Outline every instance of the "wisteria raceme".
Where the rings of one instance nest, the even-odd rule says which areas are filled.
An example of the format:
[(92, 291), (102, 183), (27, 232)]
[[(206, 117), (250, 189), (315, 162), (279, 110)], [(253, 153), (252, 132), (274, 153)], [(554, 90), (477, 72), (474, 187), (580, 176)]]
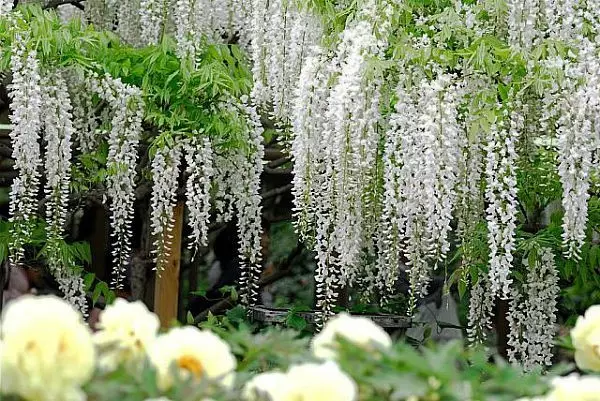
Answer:
[(40, 147), (38, 141), (40, 137), (41, 126), (42, 98), (40, 69), (36, 51), (28, 48), (28, 32), (16, 32), (12, 48), (11, 66), (12, 82), (8, 88), (11, 101), (10, 107), (12, 112), (10, 118), (13, 127), (10, 133), (13, 151), (12, 155), (15, 161), (14, 169), (20, 174), (13, 180), (11, 188), (9, 209), (10, 221), (14, 224), (11, 230), (10, 263), (19, 264), (23, 258), (24, 252), (23, 246), (31, 235), (31, 222), (36, 213), (41, 161)]
[(234, 212), (234, 197), (231, 190), (236, 184), (236, 180), (239, 179), (237, 167), (235, 163), (240, 156), (235, 154), (235, 151), (227, 151), (214, 155), (214, 174), (213, 183), (216, 190), (214, 196), (215, 220), (221, 223), (228, 222), (233, 218)]
[(141, 11), (141, 0), (120, 0), (116, 6), (117, 8), (117, 12), (118, 22), (116, 28), (116, 32), (122, 40), (131, 45), (136, 46), (140, 44), (150, 44), (142, 42), (141, 37), (141, 26), (140, 24), (141, 18), (135, 18), (136, 14)]
[(137, 147), (142, 129), (143, 104), (140, 89), (124, 84), (118, 79), (106, 75), (101, 78), (93, 75), (90, 79), (93, 90), (110, 105), (112, 114), (111, 129), (108, 135), (108, 141), (109, 149), (107, 161), (107, 195), (110, 200), (112, 236), (114, 240), (112, 252), (115, 270), (112, 284), (115, 288), (122, 289), (126, 266), (130, 263), (131, 255), (131, 240), (132, 236), (131, 225), (134, 213), (135, 185), (137, 154)]
[(295, 8), (294, 3), (283, 0), (269, 1), (268, 17), (265, 23), (266, 28), (265, 37), (265, 60), (261, 60), (266, 66), (265, 82), (267, 89), (267, 97), (272, 106), (271, 114), (274, 120), (286, 126), (290, 117), (292, 96), (290, 96), (297, 82), (304, 60), (309, 54), (309, 48), (318, 43), (322, 30), (318, 19), (305, 11), (300, 12)]
[(294, 160), (294, 170), (293, 185), (295, 224), (300, 237), (306, 239), (314, 236), (317, 266), (315, 276), (318, 308), (322, 311), (321, 321), (331, 314), (332, 301), (336, 298), (337, 277), (331, 278), (336, 272), (329, 267), (333, 262), (331, 235), (332, 220), (331, 200), (332, 166), (327, 157), (328, 150), (324, 146), (331, 138), (321, 136), (330, 134), (324, 130), (326, 119), (326, 113), (330, 91), (327, 83), (337, 70), (323, 53), (321, 49), (315, 48), (304, 64), (295, 93), (291, 119), (294, 135), (292, 143), (292, 153)]
[(115, 27), (117, 19), (117, 3), (113, 0), (86, 0), (84, 11), (87, 20), (99, 29), (109, 30), (112, 31)]
[(522, 49), (526, 50), (537, 44), (537, 42), (540, 38), (541, 33), (538, 28), (539, 23), (538, 19), (540, 14), (539, 0), (510, 0), (507, 2), (508, 8), (508, 26), (509, 44), (518, 49)]
[[(463, 131), (457, 120), (458, 90), (452, 83), (453, 76), (442, 74), (432, 81), (423, 78), (418, 84), (418, 94), (407, 93), (402, 82), (397, 89), (398, 102), (391, 118), (391, 128), (387, 135), (384, 177), (385, 193), (384, 216), (391, 221), (387, 242), (390, 249), (387, 253), (391, 263), (396, 263), (398, 249), (402, 248), (408, 261), (411, 290), (412, 308), (416, 297), (425, 296), (432, 265), (444, 260), (449, 248), (448, 235), (456, 196), (454, 191), (458, 181), (461, 147), (459, 139)], [(389, 288), (393, 283), (393, 275), (387, 284)]]
[(254, 104), (260, 107), (264, 107), (268, 101), (267, 64), (268, 61), (266, 57), (267, 53), (266, 42), (267, 41), (265, 29), (266, 25), (265, 21), (268, 14), (268, 5), (270, 3), (266, 0), (252, 0), (249, 35), (251, 39), (250, 57), (252, 61), (252, 72), (254, 85), (252, 91), (252, 100)]
[(160, 38), (161, 32), (164, 27), (165, 22), (164, 17), (166, 4), (166, 0), (140, 0), (139, 15), (141, 34), (141, 41), (143, 45), (150, 45), (157, 44)]
[(292, 110), (292, 128), (294, 133), (291, 152), (294, 161), (293, 170), (293, 185), (292, 192), (294, 196), (294, 223), (301, 238), (308, 239), (314, 231), (319, 198), (325, 166), (325, 152), (321, 135), (326, 121), (325, 114), (329, 92), (327, 83), (332, 74), (329, 62), (323, 54), (321, 49), (314, 49), (314, 54), (306, 60), (296, 88)]
[(174, 13), (173, 17), (175, 25), (175, 36), (177, 43), (177, 50), (179, 58), (187, 58), (195, 55), (195, 47), (194, 39), (195, 35), (200, 35), (194, 29), (192, 22), (193, 17), (192, 8), (195, 2), (191, 0), (176, 0), (174, 6)]
[(239, 117), (240, 125), (236, 127), (248, 145), (248, 149), (225, 149), (214, 156), (214, 184), (216, 188), (214, 199), (217, 221), (230, 221), (235, 212), (239, 245), (238, 251), (240, 262), (240, 276), (239, 283), (241, 301), (247, 305), (253, 305), (258, 300), (258, 281), (261, 271), (261, 245), (262, 227), (261, 220), (262, 214), (260, 188), (260, 178), (263, 168), (264, 145), (262, 135), (263, 129), (255, 107), (247, 104), (248, 99), (244, 97), (239, 105), (231, 101), (222, 105), (227, 111)]
[(581, 21), (575, 7), (579, 1), (575, 0), (543, 0), (541, 5), (543, 9), (547, 32), (550, 36), (564, 41), (568, 41), (575, 37), (574, 33), (577, 26), (580, 25)]
[(532, 264), (529, 260), (527, 267), (528, 271), (526, 281), (522, 286), (521, 292), (514, 288), (512, 292), (512, 297), (507, 318), (509, 322), (510, 330), (508, 343), (509, 347), (508, 356), (510, 361), (514, 363), (519, 361), (525, 370), (529, 371), (537, 367), (545, 365), (550, 366), (552, 362), (557, 304), (557, 299), (560, 289), (558, 285), (558, 277), (552, 250), (548, 248), (542, 248), (537, 258)]
[(597, 117), (600, 96), (598, 85), (598, 80), (591, 76), (588, 84), (580, 88), (572, 95), (566, 95), (560, 107), (561, 113), (558, 120), (557, 141), (559, 166), (558, 171), (563, 188), (562, 204), (565, 211), (563, 219), (563, 238), (566, 256), (570, 258), (579, 259), (580, 251), (586, 236), (588, 190), (590, 185), (589, 178), (592, 160), (592, 151), (598, 134), (594, 125), (594, 121)]
[(59, 290), (67, 301), (81, 312), (86, 318), (88, 309), (86, 295), (86, 290), (84, 281), (80, 274), (72, 270), (74, 266), (70, 266), (67, 268), (56, 271), (55, 278), (59, 286)]
[(489, 296), (491, 289), (488, 275), (480, 275), (477, 281), (472, 284), (469, 302), (467, 334), (467, 338), (470, 344), (482, 343), (487, 336), (487, 332), (492, 330), (492, 323), (491, 319), (494, 313), (494, 298)]
[(0, 18), (4, 17), (10, 13), (13, 7), (14, 1), (12, 0), (0, 0)]
[(393, 293), (398, 274), (403, 245), (401, 235), (402, 226), (401, 219), (402, 214), (401, 177), (402, 158), (401, 147), (402, 138), (411, 136), (409, 132), (403, 132), (401, 136), (394, 132), (400, 127), (407, 125), (408, 121), (401, 121), (403, 117), (416, 115), (413, 102), (405, 94), (400, 86), (398, 93), (399, 97), (395, 109), (403, 114), (395, 113), (390, 120), (390, 130), (385, 138), (383, 161), (384, 172), (383, 176), (384, 196), (382, 216), (383, 243), (380, 254), (382, 261), (381, 265), (387, 267), (379, 269), (377, 280), (382, 290), (389, 293)]
[(170, 253), (173, 235), (174, 210), (177, 202), (177, 193), (179, 173), (179, 167), (181, 159), (181, 146), (175, 144), (171, 146), (166, 145), (157, 149), (151, 164), (153, 183), (151, 198), (151, 205), (150, 219), (152, 234), (154, 238), (155, 269), (159, 271), (164, 269)]
[(65, 71), (65, 78), (66, 78), (72, 103), (73, 125), (75, 132), (75, 136), (73, 140), (77, 145), (78, 150), (84, 153), (90, 153), (96, 149), (101, 136), (96, 132), (99, 127), (99, 119), (96, 115), (95, 105), (93, 99), (94, 92), (90, 84), (90, 80), (83, 76), (79, 76), (73, 71)]
[(71, 167), (71, 143), (74, 132), (72, 121), (72, 107), (65, 81), (58, 72), (49, 72), (42, 82), (43, 89), (42, 96), (43, 107), (42, 114), (44, 133), (44, 138), (46, 142), (45, 164), (46, 182), (45, 190), (46, 196), (46, 204), (47, 242), (46, 247), (50, 271), (56, 276), (60, 272), (70, 267), (64, 265), (60, 245), (63, 238), (65, 221), (68, 211), (69, 190)]
[(342, 283), (350, 282), (355, 276), (361, 249), (363, 217), (366, 209), (363, 203), (365, 191), (369, 185), (370, 171), (375, 160), (377, 145), (379, 139), (376, 127), (380, 117), (378, 110), (379, 92), (381, 83), (375, 80), (365, 80), (368, 56), (377, 50), (377, 42), (372, 33), (372, 26), (367, 21), (360, 21), (356, 26), (345, 31), (337, 50), (341, 68), (337, 83), (331, 90), (326, 113), (327, 123), (326, 129), (330, 131), (331, 141), (326, 145), (331, 147), (328, 151), (329, 163), (333, 164), (332, 186), (334, 195), (335, 221), (332, 236), (335, 249), (339, 256), (336, 267), (340, 270)]
[(509, 119), (509, 129), (505, 128), (503, 119), (497, 120), (490, 129), (485, 147), (486, 153), (486, 164), (485, 171), (486, 185), (485, 194), (488, 205), (486, 209), (486, 216), (488, 228), (488, 240), (490, 251), (490, 269), (489, 274), (491, 296), (499, 295), (503, 298), (510, 297), (510, 285), (513, 280), (509, 277), (513, 261), (513, 254), (515, 243), (515, 236), (517, 213), (517, 196), (516, 169), (517, 155), (515, 149), (516, 142), (523, 125), (523, 118), (518, 110), (513, 110)]
[(250, 150), (249, 154), (242, 154), (239, 160), (240, 164), (237, 166), (240, 180), (236, 183), (236, 187), (232, 188), (234, 197), (238, 227), (240, 265), (241, 271), (240, 275), (241, 299), (246, 305), (254, 305), (258, 299), (258, 282), (262, 270), (261, 266), (262, 256), (261, 242), (262, 232), (262, 214), (260, 188), (260, 179), (263, 169), (264, 144), (262, 135), (263, 128), (255, 107), (241, 103), (239, 107), (242, 115), (246, 117), (246, 129), (247, 141)]
[(183, 144), (186, 163), (186, 174), (188, 174), (185, 187), (186, 205), (188, 212), (188, 223), (192, 230), (189, 247), (192, 251), (192, 255), (195, 256), (199, 248), (207, 245), (208, 237), (208, 225), (211, 205), (210, 200), (211, 181), (214, 174), (212, 145), (207, 137), (201, 138), (195, 136)]

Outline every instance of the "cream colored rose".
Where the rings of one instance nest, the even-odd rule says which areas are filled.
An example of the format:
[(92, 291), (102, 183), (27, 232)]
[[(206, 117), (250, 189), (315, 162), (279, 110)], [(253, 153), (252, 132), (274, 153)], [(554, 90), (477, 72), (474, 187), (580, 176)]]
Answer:
[(600, 372), (600, 305), (596, 305), (591, 307), (586, 311), (584, 316), (580, 316), (571, 332), (572, 341), (575, 348), (575, 361), (580, 369)]
[(192, 377), (198, 379), (207, 378), (218, 381), (226, 387), (231, 387), (233, 384), (236, 361), (227, 343), (214, 334), (208, 331), (204, 331), (192, 326), (187, 326), (180, 328), (174, 328), (167, 333), (159, 336), (153, 343), (149, 351), (150, 360), (157, 370), (159, 387), (164, 390), (170, 388), (173, 383), (172, 370), (174, 366), (182, 379)]
[(134, 369), (140, 367), (146, 355), (148, 348), (156, 338), (160, 323), (158, 317), (149, 311), (141, 301), (129, 302), (119, 297), (100, 314), (100, 318), (97, 326), (99, 330), (94, 335), (94, 342), (99, 348), (99, 368), (106, 370), (113, 370), (122, 364)]
[(369, 350), (373, 350), (375, 345), (376, 347), (387, 348), (391, 347), (392, 343), (390, 336), (380, 327), (367, 318), (361, 317), (353, 317), (346, 313), (340, 313), (326, 324), (322, 331), (315, 336), (311, 344), (313, 354), (317, 357), (323, 359), (336, 359), (336, 338), (340, 336), (357, 345)]
[(579, 376), (575, 374), (564, 377), (558, 377), (552, 380), (552, 385), (553, 387), (549, 394), (545, 397), (545, 401), (600, 401), (600, 377), (588, 376)]
[(86, 397), (79, 388), (90, 379), (94, 371), (95, 357), (91, 333), (78, 311), (66, 302), (54, 296), (24, 296), (9, 303), (2, 317), (0, 336), (2, 343), (1, 369), (2, 392), (9, 394), (16, 394), (29, 401), (72, 401), (82, 400)]
[(275, 372), (268, 372), (257, 375), (247, 382), (244, 388), (244, 399), (251, 401), (296, 401), (293, 384), (285, 373)]
[(345, 373), (341, 370), (335, 362), (331, 361), (320, 364), (307, 363), (290, 367), (287, 375), (289, 382), (292, 386), (293, 399), (299, 401), (353, 401), (357, 400), (357, 387), (354, 381)]

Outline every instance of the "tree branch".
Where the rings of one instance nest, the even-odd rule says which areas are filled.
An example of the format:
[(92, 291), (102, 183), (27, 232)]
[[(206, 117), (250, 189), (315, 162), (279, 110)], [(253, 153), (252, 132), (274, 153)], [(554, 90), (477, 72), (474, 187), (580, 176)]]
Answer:
[(42, 8), (45, 9), (50, 9), (60, 7), (58, 6), (69, 4), (74, 6), (81, 10), (84, 10), (84, 6), (80, 3), (85, 0), (52, 0)]
[(261, 195), (263, 200), (271, 198), (284, 193), (292, 189), (293, 185), (291, 183), (281, 187), (275, 188), (265, 192)]
[[(278, 267), (273, 273), (260, 279), (258, 284), (260, 289), (281, 279), (290, 275), (292, 271), (291, 266), (297, 257), (301, 255), (304, 248), (301, 242), (299, 242), (292, 252), (287, 257)], [(196, 325), (207, 318), (209, 313), (214, 314), (229, 308), (235, 305), (235, 303), (229, 295), (228, 297), (218, 302), (199, 314), (194, 319), (194, 324)]]

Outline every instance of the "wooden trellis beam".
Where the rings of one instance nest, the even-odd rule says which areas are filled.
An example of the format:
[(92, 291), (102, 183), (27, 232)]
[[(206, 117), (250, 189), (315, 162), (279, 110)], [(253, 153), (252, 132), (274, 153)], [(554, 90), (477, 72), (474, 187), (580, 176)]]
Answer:
[(184, 202), (179, 202), (174, 209), (174, 220), (171, 232), (167, 234), (172, 236), (171, 247), (168, 259), (167, 259), (164, 270), (156, 273), (154, 296), (154, 311), (158, 316), (162, 327), (165, 328), (170, 326), (173, 321), (177, 319), (179, 296), (179, 287), (181, 256), (183, 219), (184, 206)]

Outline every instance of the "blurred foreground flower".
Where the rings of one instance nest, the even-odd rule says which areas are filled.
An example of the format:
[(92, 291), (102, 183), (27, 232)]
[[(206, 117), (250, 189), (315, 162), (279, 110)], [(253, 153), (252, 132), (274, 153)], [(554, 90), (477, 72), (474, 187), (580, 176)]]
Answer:
[(326, 324), (322, 331), (314, 337), (311, 345), (313, 353), (316, 357), (324, 359), (335, 359), (336, 355), (336, 337), (343, 337), (349, 341), (370, 351), (375, 350), (374, 346), (382, 348), (387, 348), (391, 347), (392, 343), (390, 336), (379, 326), (374, 323), (370, 319), (362, 317), (353, 317), (346, 313), (340, 313)]
[(8, 304), (3, 314), (0, 326), (0, 336), (2, 343), (2, 352), (0, 364), (1, 380), (1, 392), (5, 394), (16, 394), (29, 401), (71, 401), (84, 400), (85, 396), (80, 387), (90, 379), (94, 370), (95, 356), (91, 333), (78, 311), (65, 301), (53, 296), (24, 296)]
[(596, 305), (591, 307), (586, 311), (584, 316), (580, 316), (571, 332), (572, 341), (575, 348), (575, 360), (579, 368), (585, 370), (590, 370), (600, 372), (600, 305)]
[(99, 331), (94, 334), (94, 342), (99, 348), (99, 367), (104, 370), (115, 370), (121, 363), (131, 369), (136, 369), (141, 367), (149, 347), (156, 338), (160, 323), (158, 317), (149, 311), (141, 301), (131, 302), (119, 298), (101, 313), (97, 327)]
[(249, 381), (246, 384), (244, 388), (244, 399), (251, 401), (260, 401), (264, 400), (275, 401), (295, 401), (298, 399), (294, 393), (294, 388), (288, 377), (285, 373), (277, 372), (268, 372), (257, 375)]
[(588, 376), (581, 377), (575, 374), (564, 377), (558, 377), (552, 380), (553, 389), (544, 400), (547, 401), (600, 401), (600, 377)]
[(167, 333), (159, 336), (153, 343), (149, 351), (149, 357), (158, 374), (157, 380), (159, 388), (165, 390), (171, 387), (175, 380), (173, 373), (178, 374), (180, 379), (194, 378), (199, 379), (206, 378), (220, 382), (224, 387), (231, 387), (233, 384), (236, 361), (227, 343), (211, 332), (201, 330), (192, 326), (188, 326), (180, 328), (174, 328)]
[(358, 392), (356, 384), (347, 374), (343, 372), (335, 362), (329, 361), (321, 364), (308, 363), (291, 366), (287, 374), (289, 380), (293, 387), (293, 392), (296, 398), (292, 399), (306, 401), (352, 401), (356, 400), (358, 396)]
[(321, 364), (307, 363), (291, 366), (287, 373), (269, 372), (257, 375), (247, 383), (244, 389), (244, 398), (249, 401), (355, 401), (357, 397), (357, 387), (353, 380), (331, 360)]

